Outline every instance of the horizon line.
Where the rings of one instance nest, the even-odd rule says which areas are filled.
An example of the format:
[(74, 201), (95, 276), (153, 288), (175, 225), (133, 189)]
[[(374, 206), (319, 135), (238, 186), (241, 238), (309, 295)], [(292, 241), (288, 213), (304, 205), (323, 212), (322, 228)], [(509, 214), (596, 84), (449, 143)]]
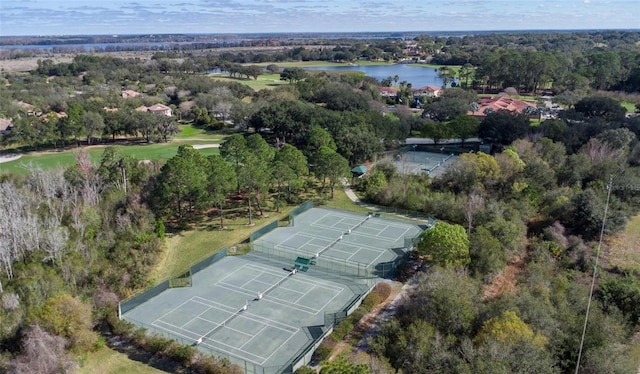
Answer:
[(112, 33), (88, 34), (46, 34), (0, 35), (0, 38), (17, 38), (36, 37), (40, 38), (51, 37), (93, 37), (97, 36), (112, 37), (137, 36), (171, 36), (186, 35), (199, 36), (222, 35), (330, 35), (359, 34), (431, 34), (438, 33), (442, 34), (451, 33), (507, 33), (511, 32), (516, 33), (539, 32), (560, 32), (564, 33), (579, 32), (608, 31), (617, 31), (640, 32), (640, 28), (592, 28), (576, 29), (572, 28), (570, 29), (487, 29), (465, 30), (414, 30), (392, 31), (285, 31), (263, 32), (211, 32), (195, 33), (191, 32), (183, 33), (179, 32), (173, 33), (132, 33), (116, 34)]

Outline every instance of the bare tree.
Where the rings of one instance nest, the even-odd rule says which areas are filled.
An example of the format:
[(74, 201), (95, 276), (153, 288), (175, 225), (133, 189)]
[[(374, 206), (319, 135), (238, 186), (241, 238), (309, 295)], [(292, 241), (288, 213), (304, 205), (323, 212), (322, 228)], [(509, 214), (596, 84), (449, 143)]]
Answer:
[(484, 199), (481, 194), (477, 189), (473, 189), (469, 194), (465, 206), (465, 217), (467, 221), (467, 235), (470, 235), (471, 233), (473, 218), (474, 214), (481, 209), (484, 205)]
[(38, 325), (35, 325), (28, 328), (23, 336), (22, 345), (23, 347), (21, 355), (17, 356), (10, 364), (8, 373), (13, 374), (31, 374), (35, 373), (44, 374), (72, 373), (77, 370), (78, 364), (65, 352), (66, 340), (61, 337), (49, 334)]

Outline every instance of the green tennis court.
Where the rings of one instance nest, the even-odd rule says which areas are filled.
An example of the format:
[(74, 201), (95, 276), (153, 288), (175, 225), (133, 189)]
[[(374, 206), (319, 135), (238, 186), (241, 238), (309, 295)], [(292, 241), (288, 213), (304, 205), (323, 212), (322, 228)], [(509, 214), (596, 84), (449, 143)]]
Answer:
[(279, 227), (252, 242), (254, 251), (247, 255), (226, 257), (226, 248), (190, 268), (190, 282), (183, 282), (173, 288), (168, 280), (120, 304), (121, 318), (159, 335), (171, 338), (182, 344), (195, 346), (204, 352), (227, 359), (242, 368), (245, 373), (277, 374), (292, 371), (309, 360), (313, 351), (335, 324), (354, 310), (376, 282), (381, 268), (393, 270), (409, 249), (408, 245), (421, 233), (423, 227), (407, 221), (382, 218), (374, 214), (359, 214), (329, 209), (313, 208), (295, 216), (295, 226)]
[(378, 271), (379, 265), (393, 263), (405, 255), (410, 248), (406, 243), (417, 238), (424, 228), (419, 225), (406, 221), (384, 218), (371, 214), (361, 214), (322, 208), (313, 208), (296, 217), (294, 226), (279, 228), (264, 235), (252, 244), (255, 251), (293, 259), (299, 256), (314, 259), (317, 266), (360, 276), (385, 276)]

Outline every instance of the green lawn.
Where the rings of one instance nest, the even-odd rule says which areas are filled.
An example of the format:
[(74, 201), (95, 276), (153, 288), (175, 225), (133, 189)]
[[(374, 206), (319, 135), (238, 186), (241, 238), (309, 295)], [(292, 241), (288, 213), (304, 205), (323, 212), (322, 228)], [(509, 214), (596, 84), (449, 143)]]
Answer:
[[(31, 165), (45, 169), (56, 167), (66, 167), (75, 163), (75, 156), (80, 149), (87, 149), (93, 163), (99, 162), (106, 146), (91, 146), (62, 151), (52, 151), (24, 154), (20, 159), (5, 163), (0, 164), (0, 173), (12, 172), (17, 173), (26, 173), (26, 165)], [(194, 141), (183, 140), (166, 143), (123, 145), (115, 145), (124, 153), (132, 156), (140, 160), (166, 160), (174, 156), (177, 152), (178, 147), (183, 144), (189, 144), (194, 145), (199, 144), (220, 143), (213, 138), (211, 141), (202, 140)], [(205, 155), (218, 154), (219, 152), (217, 148), (206, 148), (199, 151)]]
[(276, 87), (281, 85), (288, 84), (288, 82), (280, 80), (280, 74), (263, 74), (259, 76), (257, 80), (252, 79), (241, 78), (232, 78), (228, 76), (225, 72), (224, 74), (213, 74), (209, 75), (212, 79), (220, 81), (233, 82), (237, 82), (243, 84), (256, 90), (267, 89)]
[(83, 365), (78, 372), (81, 374), (118, 374), (125, 373), (148, 374), (164, 374), (173, 372), (173, 370), (160, 370), (146, 363), (152, 361), (149, 354), (139, 358), (135, 355), (130, 358), (130, 356), (107, 347), (103, 347), (95, 352), (88, 353)]
[(622, 103), (620, 104), (626, 109), (627, 113), (635, 113), (636, 109), (636, 108), (635, 104), (627, 101), (620, 102)]
[(627, 224), (624, 231), (616, 235), (607, 242), (609, 251), (604, 254), (611, 267), (616, 267), (623, 271), (633, 270), (640, 273), (640, 253), (637, 249), (637, 243), (640, 243), (640, 215), (635, 215)]
[(190, 124), (185, 124), (183, 125), (179, 125), (180, 132), (176, 135), (175, 139), (186, 139), (190, 138), (205, 139), (211, 139), (212, 143), (216, 143), (220, 141), (223, 136), (217, 132), (209, 131), (205, 129), (194, 126)]
[(266, 209), (267, 217), (256, 218), (257, 209), (254, 213), (254, 226), (247, 226), (248, 220), (246, 210), (243, 205), (239, 210), (238, 217), (231, 219), (226, 218), (231, 216), (229, 212), (225, 213), (224, 225), (228, 228), (222, 231), (218, 230), (219, 216), (215, 213), (209, 218), (190, 230), (167, 235), (166, 247), (153, 276), (157, 282), (180, 274), (187, 270), (189, 266), (211, 255), (221, 248), (230, 246), (246, 239), (250, 233), (275, 220), (279, 220), (288, 217), (289, 212), (296, 206), (282, 207), (280, 214)]

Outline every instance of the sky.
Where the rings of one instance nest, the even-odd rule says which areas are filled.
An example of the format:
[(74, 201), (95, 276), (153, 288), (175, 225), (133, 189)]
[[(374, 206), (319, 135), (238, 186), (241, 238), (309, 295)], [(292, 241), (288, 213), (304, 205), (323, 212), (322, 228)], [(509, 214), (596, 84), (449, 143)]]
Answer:
[(98, 34), (102, 35), (194, 33), (346, 32), (527, 30), (604, 29), (640, 29), (640, 0), (385, 0), (163, 0), (0, 0), (0, 36), (29, 35), (61, 35)]

